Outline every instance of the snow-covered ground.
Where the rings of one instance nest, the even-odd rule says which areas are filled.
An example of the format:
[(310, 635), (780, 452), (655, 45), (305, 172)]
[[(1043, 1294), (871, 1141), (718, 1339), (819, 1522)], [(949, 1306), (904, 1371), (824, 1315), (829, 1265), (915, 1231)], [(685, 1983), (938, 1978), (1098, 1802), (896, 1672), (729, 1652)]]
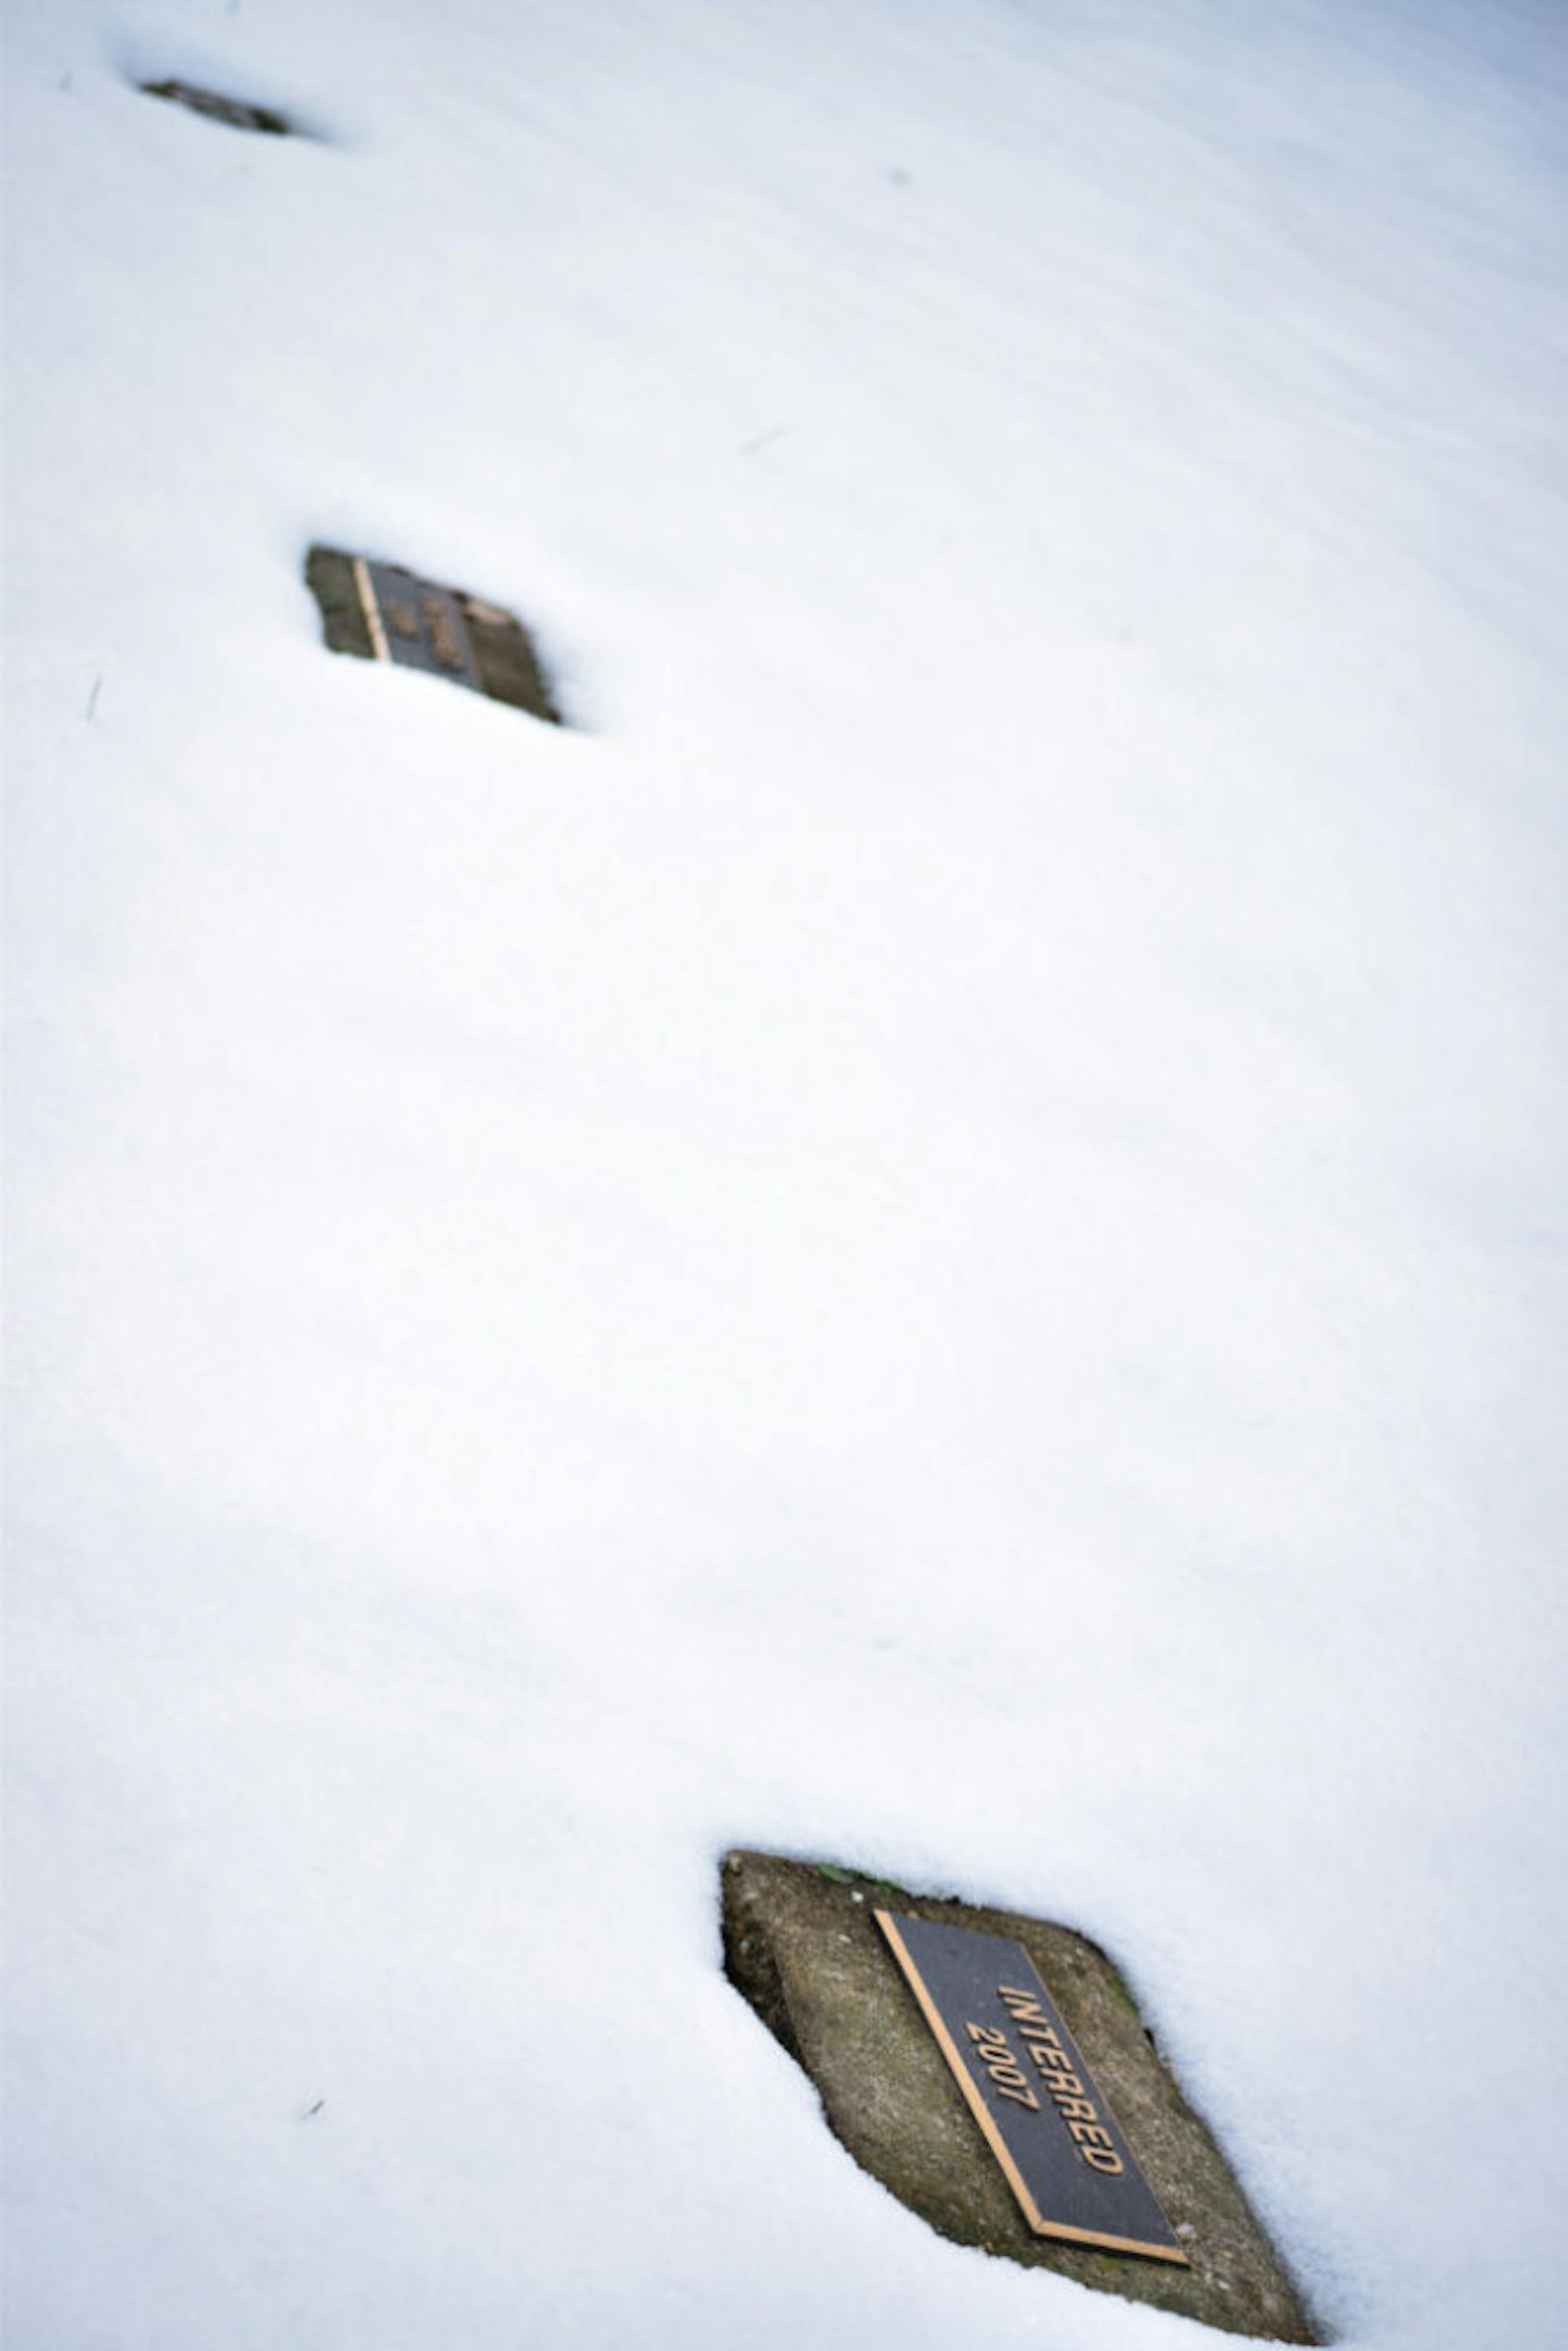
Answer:
[[(1319, 2306), (1356, 2351), (1542, 2351), (1563, 2341), (1562, 1445), (1563, 1113), (1551, 1038), (1563, 999), (1565, 47), (1562, 0), (14, 0), (9, 14), (12, 923), (11, 2281), (14, 2351), (749, 2351), (775, 2346), (1176, 2350), (1192, 2327), (938, 2241), (853, 2167), (718, 1966), (715, 1863), (731, 1840), (830, 1856), (1076, 1922), (1115, 1951)], [(327, 654), (300, 569), (314, 538), (425, 568), (531, 618), (579, 725), (560, 733), (430, 680)], [(318, 137), (247, 138), (136, 93), (171, 72), (286, 108)]]

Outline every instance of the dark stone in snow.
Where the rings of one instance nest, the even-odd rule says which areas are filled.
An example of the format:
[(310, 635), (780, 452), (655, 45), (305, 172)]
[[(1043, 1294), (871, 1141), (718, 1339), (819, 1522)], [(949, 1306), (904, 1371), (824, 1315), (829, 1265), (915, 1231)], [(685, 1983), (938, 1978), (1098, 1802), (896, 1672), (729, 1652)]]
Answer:
[[(735, 1850), (720, 1869), (726, 1974), (819, 2089), (829, 2125), (858, 2163), (939, 2232), (957, 2241), (1239, 2335), (1302, 2346), (1325, 2342), (1210, 2134), (1162, 2062), (1124, 1982), (1105, 1952), (1072, 1930), (1029, 1917), (914, 1893), (841, 1869)], [(1187, 2258), (1186, 2268), (1032, 2234), (873, 1915), (878, 1907), (1021, 1943), (1040, 1975)]]
[(274, 110), (210, 91), (172, 77), (161, 81), (139, 84), (143, 92), (180, 105), (187, 110), (235, 128), (279, 136), (291, 134), (295, 127), (287, 117)]

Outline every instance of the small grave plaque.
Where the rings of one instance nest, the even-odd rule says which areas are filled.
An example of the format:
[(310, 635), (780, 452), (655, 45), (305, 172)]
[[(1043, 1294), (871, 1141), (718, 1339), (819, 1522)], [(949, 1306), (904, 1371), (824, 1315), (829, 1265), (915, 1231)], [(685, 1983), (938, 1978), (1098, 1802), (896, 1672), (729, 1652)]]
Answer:
[(1040, 1977), (1022, 1945), (1006, 1938), (878, 1908), (874, 1915), (976, 2120), (1034, 2234), (1186, 2265), (1183, 2251)]
[(514, 615), (461, 590), (447, 587), (389, 562), (318, 545), (307, 556), (306, 579), (322, 612), (326, 643), (336, 651), (423, 671), (520, 708), (552, 724), (562, 723), (529, 635)]

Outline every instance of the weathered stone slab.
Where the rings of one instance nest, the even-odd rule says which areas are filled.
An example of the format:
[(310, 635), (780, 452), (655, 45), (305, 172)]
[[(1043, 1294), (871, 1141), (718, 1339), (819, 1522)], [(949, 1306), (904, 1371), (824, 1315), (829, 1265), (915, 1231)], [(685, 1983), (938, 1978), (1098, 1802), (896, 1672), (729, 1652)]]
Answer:
[(398, 565), (317, 545), (306, 557), (306, 580), (322, 613), (324, 640), (332, 651), (423, 670), (525, 711), (552, 725), (564, 723), (530, 638), (516, 616), (465, 591), (425, 579)]
[[(943, 2235), (1028, 2265), (1043, 2266), (1094, 2288), (1154, 2304), (1236, 2334), (1300, 2345), (1326, 2342), (1264, 2233), (1212, 2137), (1162, 2062), (1119, 1973), (1103, 1950), (1074, 1931), (1022, 1916), (921, 1895), (831, 1867), (738, 1850), (727, 1855), (721, 1873), (725, 1967), (731, 1980), (816, 2085), (831, 2127), (858, 2162)], [(1051, 2005), (1115, 2116), (1115, 2139), (1132, 2152), (1186, 2264), (1034, 2232), (874, 1915), (879, 1910), (1019, 1944), (1048, 1990)]]

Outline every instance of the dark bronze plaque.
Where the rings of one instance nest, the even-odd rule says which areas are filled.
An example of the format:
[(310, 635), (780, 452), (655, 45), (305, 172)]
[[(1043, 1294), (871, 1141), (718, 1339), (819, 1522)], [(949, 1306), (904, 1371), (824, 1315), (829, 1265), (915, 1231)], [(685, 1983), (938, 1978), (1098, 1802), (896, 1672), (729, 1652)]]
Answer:
[(358, 558), (354, 566), (366, 621), (378, 658), (443, 675), (482, 691), (464, 615), (454, 594), (398, 567)]
[(1021, 1944), (1002, 1938), (877, 1909), (874, 1915), (977, 2121), (1034, 2233), (1185, 2265), (1186, 2257), (1038, 1972)]

